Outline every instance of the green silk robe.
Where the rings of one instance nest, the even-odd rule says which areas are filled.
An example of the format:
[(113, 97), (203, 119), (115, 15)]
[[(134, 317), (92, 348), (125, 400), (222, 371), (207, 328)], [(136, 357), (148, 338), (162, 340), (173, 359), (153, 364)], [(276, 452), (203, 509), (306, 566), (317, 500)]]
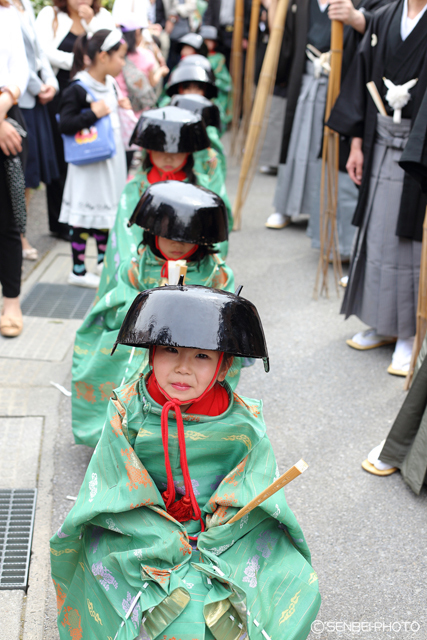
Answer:
[[(106, 425), (90, 463), (76, 502), (60, 529), (51, 539), (51, 564), (58, 605), (58, 627), (61, 640), (135, 640), (236, 640), (248, 637), (252, 640), (305, 640), (320, 605), (317, 577), (311, 566), (310, 553), (301, 529), (287, 504), (283, 490), (278, 492), (239, 521), (228, 525), (231, 517), (277, 478), (279, 473), (263, 419), (261, 402), (239, 397), (225, 384), (230, 400), (228, 409), (217, 417), (183, 414), (188, 463), (195, 495), (206, 522), (206, 529), (192, 545), (188, 537), (201, 527), (199, 522), (179, 523), (165, 511), (161, 494), (167, 484), (160, 426), (161, 407), (148, 394), (143, 377), (116, 390), (109, 404)], [(183, 477), (180, 469), (176, 422), (173, 413), (169, 413), (169, 454), (177, 492), (182, 493)]]
[(221, 121), (223, 126), (222, 130), (224, 133), (232, 119), (233, 103), (233, 88), (231, 76), (227, 68), (225, 56), (221, 53), (216, 52), (207, 56), (212, 68), (215, 78), (216, 85), (218, 89), (218, 94), (217, 98), (212, 100), (219, 108), (221, 116)]
[[(118, 281), (102, 298), (97, 301), (77, 332), (74, 346), (72, 370), (72, 428), (76, 443), (95, 447), (100, 437), (105, 420), (109, 399), (114, 389), (133, 379), (141, 372), (148, 370), (148, 353), (146, 349), (135, 349), (122, 345), (118, 346), (113, 356), (110, 355), (121, 325), (132, 302), (140, 291), (160, 286), (166, 282), (160, 275), (161, 269), (165, 261), (156, 257), (148, 247), (140, 248), (138, 257), (123, 261), (117, 272)], [(234, 276), (231, 270), (217, 254), (204, 257), (198, 269), (195, 263), (188, 262), (186, 283), (234, 291)], [(228, 380), (233, 389), (237, 386), (242, 362), (241, 358), (236, 358), (228, 374)]]
[[(143, 229), (136, 225), (128, 228), (127, 224), (141, 196), (150, 185), (148, 181), (146, 172), (141, 167), (137, 172), (132, 180), (127, 183), (121, 195), (114, 227), (110, 232), (104, 259), (104, 266), (98, 291), (99, 298), (103, 297), (117, 282), (117, 271), (122, 261), (137, 256), (138, 246), (142, 240)], [(218, 157), (214, 149), (208, 149), (208, 158), (205, 150), (193, 154), (194, 160), (194, 171), (198, 185), (211, 190), (221, 197), (226, 204), (229, 220), (229, 230), (233, 224), (230, 204), (227, 195), (221, 168), (218, 163)], [(228, 249), (228, 241), (219, 244), (221, 254), (225, 259)], [(197, 154), (205, 154), (202, 158)]]

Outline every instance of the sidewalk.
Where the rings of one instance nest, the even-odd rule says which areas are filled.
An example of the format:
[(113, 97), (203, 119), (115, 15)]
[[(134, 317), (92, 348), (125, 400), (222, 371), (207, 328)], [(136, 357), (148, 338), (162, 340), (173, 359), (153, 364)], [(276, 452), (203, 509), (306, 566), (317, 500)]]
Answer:
[[(47, 595), (52, 590), (49, 568), (49, 541), (52, 531), (53, 489), (56, 480), (54, 470), (55, 459), (54, 449), (60, 424), (60, 404), (64, 397), (58, 389), (51, 385), (51, 381), (69, 387), (72, 346), (76, 330), (82, 319), (24, 316), (24, 331), (18, 339), (7, 339), (0, 336), (0, 489), (38, 489), (27, 594), (22, 590), (0, 590), (0, 640), (33, 640), (45, 638), (46, 607)], [(65, 285), (71, 292), (81, 288), (66, 285), (71, 263), (69, 243), (51, 239), (43, 244), (44, 257), (23, 283), (21, 301), (38, 284)], [(94, 251), (88, 262), (90, 269), (97, 263)], [(85, 295), (94, 296), (95, 291), (81, 289)], [(57, 315), (62, 315), (64, 310), (62, 303)], [(31, 266), (27, 263), (23, 266), (27, 272)]]

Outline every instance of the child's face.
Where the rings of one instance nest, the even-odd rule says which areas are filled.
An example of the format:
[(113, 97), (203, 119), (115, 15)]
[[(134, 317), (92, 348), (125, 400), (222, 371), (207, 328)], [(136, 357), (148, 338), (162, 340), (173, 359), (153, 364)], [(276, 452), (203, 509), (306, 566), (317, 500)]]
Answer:
[[(159, 385), (170, 397), (185, 402), (189, 402), (202, 394), (212, 381), (221, 353), (215, 351), (187, 348), (157, 346), (155, 352), (153, 362), (153, 368)], [(226, 374), (226, 367), (222, 365), (217, 381), (224, 381)]]
[[(103, 57), (105, 64), (105, 73), (112, 76), (112, 77), (116, 77), (122, 70), (125, 64), (125, 58), (127, 51), (127, 44), (122, 43), (117, 51), (113, 51), (112, 53), (104, 52), (98, 53), (100, 60), (102, 56)], [(104, 58), (102, 55), (106, 54)]]
[(193, 249), (196, 245), (191, 243), (181, 242), (172, 240), (158, 236), (158, 245), (161, 252), (170, 260), (179, 260), (183, 256)]
[(189, 45), (186, 44), (182, 46), (181, 52), (181, 56), (182, 58), (190, 55), (194, 55), (197, 53), (195, 49)]
[(214, 51), (216, 46), (216, 41), (211, 39), (205, 39), (204, 41), (206, 45), (209, 52)]
[(156, 151), (151, 151), (150, 154), (152, 163), (162, 171), (165, 172), (174, 171), (183, 166), (188, 157), (189, 153), (171, 153)]
[(186, 83), (186, 86), (179, 85), (178, 90), (179, 95), (194, 94), (204, 96), (204, 91), (201, 85), (197, 83)]

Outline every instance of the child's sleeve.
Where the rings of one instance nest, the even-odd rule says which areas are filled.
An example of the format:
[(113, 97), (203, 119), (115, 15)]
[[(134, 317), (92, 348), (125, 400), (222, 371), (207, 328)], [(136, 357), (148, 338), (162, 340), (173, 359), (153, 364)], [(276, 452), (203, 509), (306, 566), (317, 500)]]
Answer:
[(89, 128), (98, 120), (95, 114), (90, 108), (89, 104), (86, 99), (86, 92), (81, 86), (74, 84), (67, 88), (64, 92), (61, 103), (60, 110), (60, 116), (59, 127), (60, 133), (72, 135), (85, 128)]

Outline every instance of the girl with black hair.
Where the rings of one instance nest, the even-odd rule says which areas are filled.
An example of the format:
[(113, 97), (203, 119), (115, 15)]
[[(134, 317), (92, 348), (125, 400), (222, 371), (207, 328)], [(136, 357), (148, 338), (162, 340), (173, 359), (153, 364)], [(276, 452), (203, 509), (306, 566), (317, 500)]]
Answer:
[[(69, 164), (61, 208), (60, 221), (72, 226), (72, 247), (73, 269), (68, 278), (70, 284), (97, 289), (99, 282), (99, 274), (102, 269), (109, 229), (114, 225), (119, 199), (126, 182), (126, 168), (125, 155), (121, 134), (118, 107), (131, 108), (127, 98), (119, 99), (113, 79), (123, 68), (127, 47), (119, 30), (99, 30), (90, 38), (84, 35), (77, 39), (74, 49), (74, 60), (71, 76), (74, 81), (64, 92), (60, 110), (60, 121), (59, 126), (61, 133), (77, 136), (84, 142), (85, 137), (96, 135), (96, 121), (108, 114), (113, 129), (116, 152), (110, 159), (80, 166)], [(97, 274), (87, 272), (84, 263), (87, 238), (93, 235), (98, 247)]]
[[(148, 352), (142, 349), (135, 350), (119, 345), (113, 359), (110, 352), (127, 311), (138, 292), (172, 282), (172, 269), (169, 273), (170, 261), (184, 260), (187, 269), (185, 282), (234, 292), (234, 276), (232, 271), (215, 251), (214, 244), (226, 240), (228, 236), (227, 215), (223, 201), (212, 192), (190, 184), (174, 181), (168, 181), (151, 185), (140, 200), (130, 220), (132, 226), (142, 233), (142, 241), (135, 257), (129, 256), (122, 261), (117, 273), (117, 281), (113, 278), (106, 293), (98, 300), (77, 332), (73, 356), (72, 377), (72, 427), (76, 443), (95, 447), (102, 432), (108, 400), (114, 388), (133, 378), (148, 367)], [(234, 390), (238, 382), (242, 359), (236, 358), (226, 378)]]

